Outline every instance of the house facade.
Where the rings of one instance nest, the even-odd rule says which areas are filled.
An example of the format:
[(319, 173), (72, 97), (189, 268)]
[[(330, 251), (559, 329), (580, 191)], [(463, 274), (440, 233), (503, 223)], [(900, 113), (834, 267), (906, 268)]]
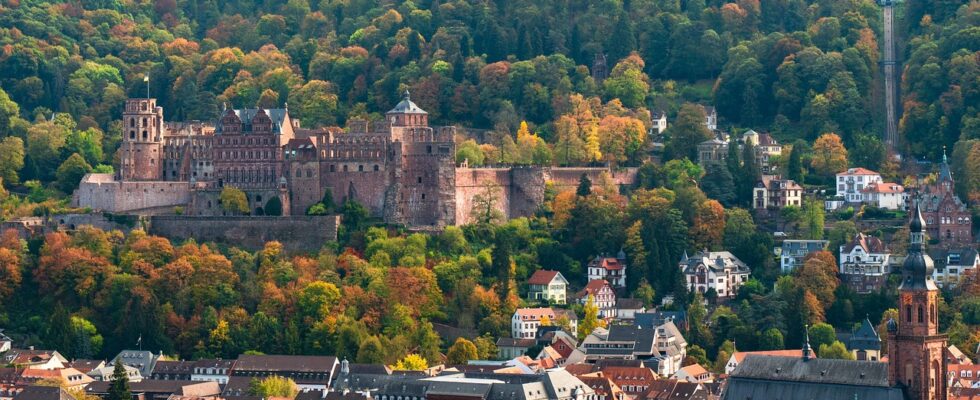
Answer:
[(616, 257), (599, 256), (593, 259), (588, 265), (588, 278), (590, 281), (599, 279), (608, 280), (614, 288), (624, 288), (626, 285), (626, 254), (621, 251)]
[(863, 168), (850, 168), (842, 172), (836, 174), (836, 187), (837, 191), (836, 196), (846, 202), (851, 203), (861, 203), (864, 197), (864, 188), (873, 183), (881, 183), (882, 179), (880, 173)]
[(590, 281), (582, 291), (577, 294), (579, 304), (586, 305), (591, 295), (595, 306), (598, 308), (600, 318), (613, 318), (617, 316), (616, 299), (616, 294), (608, 280), (600, 279)]
[(708, 165), (722, 163), (726, 160), (729, 144), (728, 142), (715, 138), (714, 138), (709, 140), (702, 142), (697, 145), (698, 162), (700, 166), (704, 168)]
[(933, 184), (925, 187), (919, 198), (920, 210), (927, 223), (927, 229), (928, 239), (938, 242), (938, 247), (943, 248), (959, 247), (973, 245), (972, 214), (966, 204), (955, 194), (953, 176), (944, 154), (937, 181)]
[(559, 320), (563, 318), (567, 319), (573, 334), (577, 331), (577, 317), (573, 311), (562, 309), (549, 308), (521, 308), (517, 309), (512, 317), (512, 337), (516, 339), (534, 339), (542, 323), (542, 319), (553, 324), (557, 325)]
[(608, 360), (639, 360), (663, 377), (670, 377), (680, 369), (686, 356), (687, 343), (677, 326), (671, 322), (667, 322), (652, 329), (646, 329), (633, 325), (612, 325), (607, 328), (598, 328), (583, 340), (579, 348), (585, 355), (586, 362), (602, 362)]
[(741, 285), (748, 281), (751, 271), (748, 266), (728, 251), (717, 252), (701, 251), (690, 257), (685, 253), (679, 264), (690, 291), (705, 294), (710, 290), (714, 291), (719, 299), (733, 298)]
[(788, 206), (802, 206), (803, 188), (793, 180), (780, 178), (775, 176), (766, 175), (757, 183), (753, 193), (753, 206), (756, 210), (773, 209), (782, 208)]
[(650, 136), (662, 134), (666, 130), (668, 126), (668, 122), (666, 116), (666, 112), (662, 110), (658, 110), (651, 112), (651, 124), (649, 132)]
[(848, 340), (847, 344), (847, 348), (852, 354), (856, 360), (863, 361), (881, 361), (881, 339), (874, 326), (868, 318), (865, 318), (860, 327)]
[(742, 142), (745, 144), (751, 144), (755, 149), (756, 162), (760, 167), (763, 175), (774, 173), (774, 168), (771, 164), (771, 157), (780, 156), (782, 152), (782, 145), (777, 142), (769, 133), (759, 133), (753, 130), (749, 130), (742, 135)]
[(851, 241), (840, 247), (840, 273), (842, 282), (846, 284), (859, 293), (870, 293), (878, 290), (884, 286), (890, 273), (890, 253), (884, 243), (879, 238), (858, 233)]
[(964, 276), (977, 273), (978, 268), (980, 268), (980, 255), (976, 249), (967, 247), (948, 250), (941, 250), (931, 253), (932, 258), (938, 262), (933, 273), (933, 279), (940, 288), (950, 288), (954, 287), (960, 283)]
[(811, 253), (818, 251), (826, 250), (830, 241), (822, 240), (801, 240), (789, 239), (784, 241), (780, 247), (780, 261), (781, 271), (785, 274), (791, 272), (803, 264), (805, 257)]
[(566, 304), (566, 294), (568, 282), (559, 271), (538, 270), (528, 280), (529, 287), (528, 296), (528, 301), (543, 303)]
[(904, 210), (906, 207), (907, 194), (903, 186), (895, 183), (885, 182), (880, 183), (876, 182), (865, 186), (862, 192), (862, 201), (864, 204), (871, 205), (881, 208), (891, 210)]

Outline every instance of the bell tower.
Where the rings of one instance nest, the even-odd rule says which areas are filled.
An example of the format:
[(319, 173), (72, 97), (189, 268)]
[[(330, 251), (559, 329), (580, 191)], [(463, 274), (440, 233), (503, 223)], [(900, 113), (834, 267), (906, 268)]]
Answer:
[(933, 260), (924, 252), (925, 232), (926, 224), (916, 203), (912, 214), (908, 254), (902, 267), (902, 282), (899, 288), (899, 319), (888, 321), (889, 384), (903, 388), (907, 399), (918, 400), (947, 400), (946, 365), (943, 354), (947, 346), (947, 337), (938, 333), (938, 313), (939, 291), (932, 278), (934, 267)]
[(141, 181), (162, 180), (163, 108), (157, 106), (155, 98), (133, 98), (126, 100), (123, 116), (123, 141), (120, 147), (120, 179), (126, 181)]

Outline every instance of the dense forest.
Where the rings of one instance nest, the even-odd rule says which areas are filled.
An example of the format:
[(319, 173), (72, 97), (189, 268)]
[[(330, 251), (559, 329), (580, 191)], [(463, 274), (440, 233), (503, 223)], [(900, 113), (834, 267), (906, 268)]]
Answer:
[[(561, 1), (189, 0), (0, 1), (0, 217), (46, 214), (66, 207), (64, 199), (87, 171), (112, 171), (121, 133), (119, 118), (125, 97), (154, 96), (170, 121), (214, 119), (223, 107), (286, 107), (308, 127), (342, 125), (351, 117), (379, 118), (407, 89), (435, 123), (486, 130), (483, 139), (459, 137), (457, 158), (473, 164), (598, 164), (639, 166), (639, 186), (622, 195), (608, 182), (582, 182), (577, 191), (549, 192), (545, 204), (533, 218), (502, 221), (491, 213), (476, 216), (479, 223), (430, 235), (369, 226), (357, 204), (322, 205), (345, 213), (340, 241), (302, 254), (288, 254), (275, 242), (256, 252), (204, 243), (174, 243), (141, 232), (107, 232), (86, 228), (24, 242), (6, 232), (0, 241), (0, 327), (27, 343), (58, 349), (70, 357), (108, 357), (142, 339), (143, 347), (181, 357), (232, 357), (244, 351), (296, 354), (333, 354), (362, 362), (395, 363), (410, 353), (436, 364), (446, 349), (432, 325), (442, 323), (473, 331), (478, 358), (492, 357), (494, 338), (508, 333), (511, 314), (520, 304), (526, 278), (539, 268), (558, 269), (578, 288), (584, 283), (583, 265), (596, 254), (628, 252), (630, 295), (652, 306), (668, 295), (690, 314), (690, 360), (716, 369), (733, 349), (774, 349), (799, 346), (803, 324), (818, 324), (814, 347), (833, 346), (833, 327), (847, 332), (867, 314), (876, 323), (894, 314), (894, 281), (884, 292), (859, 296), (838, 282), (835, 255), (821, 251), (791, 275), (781, 276), (772, 256), (773, 240), (746, 209), (759, 173), (750, 145), (740, 155), (733, 145), (726, 164), (704, 170), (695, 163), (695, 144), (711, 137), (697, 103), (716, 106), (723, 130), (770, 132), (785, 145), (786, 154), (771, 161), (783, 174), (809, 186), (823, 183), (847, 165), (879, 169), (888, 180), (904, 178), (878, 138), (882, 126), (879, 70), (880, 10), (872, 0), (565, 0)], [(980, 190), (980, 2), (909, 0), (900, 8), (903, 22), (902, 153), (936, 161), (948, 145), (962, 195), (977, 199)], [(753, 268), (753, 278), (730, 304), (709, 309), (686, 291), (676, 264), (683, 252), (726, 248)], [(980, 282), (967, 282), (944, 296), (940, 326), (964, 352), (974, 352), (980, 339)], [(832, 250), (858, 232), (851, 216), (826, 215), (817, 200), (781, 210), (782, 229), (802, 238), (828, 238)], [(662, 164), (648, 163), (650, 114), (664, 111), (670, 120)], [(599, 323), (590, 307), (575, 306), (585, 327)], [(606, 56), (608, 76), (594, 76), (596, 55)], [(897, 234), (893, 249), (901, 253), (903, 235)], [(825, 219), (840, 219), (825, 233)]]

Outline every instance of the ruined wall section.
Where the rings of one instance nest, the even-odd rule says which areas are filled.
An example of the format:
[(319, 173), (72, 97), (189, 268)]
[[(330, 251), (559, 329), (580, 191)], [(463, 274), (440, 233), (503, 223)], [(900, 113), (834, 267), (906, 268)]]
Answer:
[(92, 174), (85, 175), (73, 196), (73, 205), (77, 207), (88, 207), (94, 210), (113, 212), (127, 212), (164, 207), (186, 206), (191, 201), (191, 184), (187, 182), (159, 181), (120, 181), (114, 180), (111, 174)]
[(192, 238), (198, 242), (217, 242), (252, 249), (262, 248), (269, 241), (280, 241), (286, 249), (293, 251), (316, 252), (327, 242), (336, 240), (340, 216), (293, 216), (283, 217), (227, 216), (217, 217), (157, 216), (151, 217), (147, 228), (150, 234), (162, 236), (177, 242)]
[(392, 137), (399, 141), (392, 144), (400, 144), (400, 165), (396, 166), (397, 176), (394, 182), (398, 185), (395, 206), (394, 221), (412, 226), (443, 226), (455, 222), (455, 212), (455, 173), (454, 168), (455, 148), (452, 129), (435, 129), (428, 127), (400, 127), (392, 126)]
[(485, 195), (488, 186), (496, 199), (495, 208), (504, 216), (510, 216), (510, 203), (512, 186), (510, 168), (468, 168), (460, 167), (455, 169), (455, 197), (456, 201), (455, 210), (455, 224), (461, 225), (473, 222), (474, 196)]

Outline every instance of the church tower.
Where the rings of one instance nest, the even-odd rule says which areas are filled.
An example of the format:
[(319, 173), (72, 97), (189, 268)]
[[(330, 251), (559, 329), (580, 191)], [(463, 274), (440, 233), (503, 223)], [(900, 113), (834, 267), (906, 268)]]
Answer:
[(163, 108), (157, 106), (155, 98), (133, 98), (126, 100), (123, 116), (123, 141), (120, 147), (120, 179), (126, 181), (149, 181), (162, 179)]
[(907, 399), (918, 400), (943, 400), (947, 399), (946, 368), (943, 355), (947, 345), (947, 337), (938, 333), (938, 301), (939, 291), (932, 278), (934, 267), (933, 260), (924, 252), (924, 244), (926, 223), (921, 214), (917, 203), (912, 213), (908, 254), (902, 267), (902, 282), (899, 288), (899, 319), (888, 321), (889, 384), (903, 388)]

